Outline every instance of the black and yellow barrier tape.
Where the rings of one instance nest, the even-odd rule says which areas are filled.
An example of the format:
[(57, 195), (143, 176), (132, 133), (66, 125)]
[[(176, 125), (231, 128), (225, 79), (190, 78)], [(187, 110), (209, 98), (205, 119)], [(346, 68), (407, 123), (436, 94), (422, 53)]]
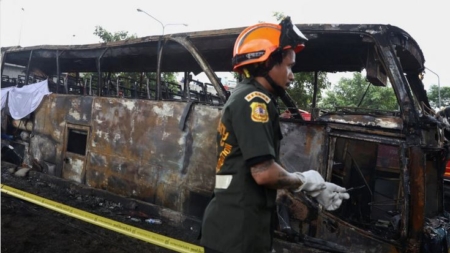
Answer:
[(100, 216), (78, 209), (50, 200), (38, 196), (24, 191), (19, 190), (3, 184), (1, 184), (1, 192), (21, 199), (49, 209), (84, 221), (125, 235), (162, 247), (178, 252), (187, 253), (204, 253), (204, 248), (200, 246), (165, 236), (119, 222)]

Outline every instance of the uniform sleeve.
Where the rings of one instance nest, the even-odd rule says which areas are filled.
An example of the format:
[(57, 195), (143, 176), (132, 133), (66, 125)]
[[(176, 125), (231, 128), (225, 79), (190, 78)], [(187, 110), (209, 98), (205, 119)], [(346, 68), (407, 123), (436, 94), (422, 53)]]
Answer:
[(250, 102), (243, 99), (234, 105), (232, 109), (232, 126), (236, 136), (238, 144), (245, 160), (248, 160), (256, 157), (265, 156), (269, 156), (276, 157), (275, 153), (274, 142), (275, 135), (272, 123), (275, 116), (275, 111), (270, 109), (270, 104), (260, 98), (253, 98)]

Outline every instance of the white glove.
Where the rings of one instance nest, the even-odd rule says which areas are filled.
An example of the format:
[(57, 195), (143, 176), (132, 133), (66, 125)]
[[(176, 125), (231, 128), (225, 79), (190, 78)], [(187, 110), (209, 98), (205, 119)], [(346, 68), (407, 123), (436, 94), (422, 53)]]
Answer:
[(325, 183), (326, 187), (326, 188), (317, 195), (316, 199), (326, 210), (331, 211), (335, 210), (340, 207), (341, 203), (342, 203), (343, 199), (349, 199), (350, 197), (348, 193), (346, 193), (346, 189), (337, 185), (332, 183), (327, 182)]
[(314, 197), (316, 197), (326, 186), (325, 187), (325, 182), (322, 176), (317, 171), (313, 170), (308, 170), (310, 171), (302, 172), (294, 172), (295, 175), (302, 181), (302, 185), (293, 192), (297, 192), (304, 191), (308, 194)]

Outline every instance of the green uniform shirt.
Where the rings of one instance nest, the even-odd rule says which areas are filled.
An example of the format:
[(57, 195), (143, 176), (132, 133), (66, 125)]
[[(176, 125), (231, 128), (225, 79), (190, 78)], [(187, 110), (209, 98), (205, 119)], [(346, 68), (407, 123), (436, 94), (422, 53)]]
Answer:
[(273, 97), (256, 81), (252, 80), (247, 83), (238, 84), (225, 105), (218, 129), (217, 143), (218, 159), (216, 170), (216, 175), (232, 175), (232, 180), (226, 188), (219, 188), (216, 181), (215, 195), (205, 210), (203, 222), (201, 243), (205, 246), (226, 253), (254, 253), (270, 252), (272, 240), (271, 233), (271, 216), (275, 206), (276, 190), (257, 185), (251, 174), (250, 167), (246, 166), (246, 161), (252, 158), (270, 155), (279, 163), (279, 153), (280, 141), (282, 137), (280, 128), (278, 111)]

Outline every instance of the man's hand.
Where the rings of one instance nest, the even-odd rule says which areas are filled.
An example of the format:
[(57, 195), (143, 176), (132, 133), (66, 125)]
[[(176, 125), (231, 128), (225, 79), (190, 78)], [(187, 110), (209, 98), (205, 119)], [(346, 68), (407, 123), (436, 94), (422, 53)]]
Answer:
[(317, 171), (313, 170), (308, 170), (310, 171), (302, 172), (294, 172), (295, 175), (299, 178), (302, 183), (302, 185), (293, 192), (297, 192), (304, 191), (309, 195), (310, 195), (314, 197), (318, 196), (323, 189), (325, 189), (325, 182), (322, 176)]
[(326, 210), (331, 211), (338, 209), (342, 203), (343, 199), (349, 199), (350, 197), (348, 193), (346, 193), (346, 189), (337, 185), (332, 183), (327, 182), (325, 183), (326, 187), (326, 188), (319, 193), (316, 198), (316, 199)]
[(280, 118), (289, 118), (287, 119), (292, 118), (292, 115), (290, 111), (289, 110), (285, 110), (284, 112), (280, 114)]

